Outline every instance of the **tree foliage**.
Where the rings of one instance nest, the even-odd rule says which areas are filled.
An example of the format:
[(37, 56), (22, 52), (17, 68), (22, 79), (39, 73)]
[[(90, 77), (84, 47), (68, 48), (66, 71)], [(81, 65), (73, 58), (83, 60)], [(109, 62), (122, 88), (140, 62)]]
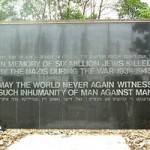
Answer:
[(0, 20), (11, 20), (17, 18), (17, 14), (15, 8), (15, 2), (12, 0), (1, 0), (0, 3)]
[(141, 13), (139, 17), (142, 18), (150, 18), (150, 8), (148, 7), (147, 7), (143, 9), (142, 8)]
[(52, 20), (82, 19), (99, 19), (112, 12), (112, 8), (115, 4), (115, 9), (118, 13), (119, 18), (150, 18), (150, 8), (147, 3), (140, 2), (142, 1), (140, 0), (89, 0), (0, 0), (0, 20), (49, 20), (54, 19)]
[(86, 18), (84, 16), (79, 9), (75, 9), (74, 7), (69, 6), (64, 10), (63, 15), (63, 19), (68, 20), (76, 20), (74, 19), (82, 20)]
[(137, 18), (142, 18), (146, 17), (147, 18), (148, 16), (149, 8), (147, 3), (143, 2), (140, 1), (142, 0), (119, 0), (115, 8), (116, 8), (116, 10), (118, 13), (119, 18), (128, 18), (132, 19)]
[[(55, 19), (53, 20), (72, 19), (83, 19), (87, 18), (94, 19), (100, 19), (103, 14), (104, 11), (108, 8), (108, 4), (109, 0), (23, 0), (25, 1), (19, 0), (1, 0), (0, 3), (0, 20), (48, 20)], [(19, 5), (18, 6), (18, 7), (15, 6)]]
[(27, 0), (29, 1), (25, 1), (22, 5), (21, 10), (20, 14), (21, 12), (21, 18), (31, 20), (29, 19), (36, 20), (42, 20), (51, 19), (51, 10), (52, 0)]

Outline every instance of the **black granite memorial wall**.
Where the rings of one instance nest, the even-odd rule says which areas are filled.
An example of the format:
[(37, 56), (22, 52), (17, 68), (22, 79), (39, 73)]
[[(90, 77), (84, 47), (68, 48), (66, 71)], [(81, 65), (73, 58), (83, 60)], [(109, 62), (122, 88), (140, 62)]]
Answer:
[(9, 128), (79, 128), (101, 129), (103, 128), (112, 129), (127, 128), (134, 129), (149, 129), (150, 127), (150, 47), (150, 22), (80, 22), (78, 23), (44, 23), (14, 24), (0, 24), (0, 121), (8, 125)]

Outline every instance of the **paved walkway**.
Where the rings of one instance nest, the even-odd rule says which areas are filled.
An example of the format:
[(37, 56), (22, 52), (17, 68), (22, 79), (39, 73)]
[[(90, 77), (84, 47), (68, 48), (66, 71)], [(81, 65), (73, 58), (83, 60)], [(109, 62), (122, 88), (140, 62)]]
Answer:
[(90, 135), (86, 136), (80, 135), (75, 135), (68, 137), (64, 137), (56, 135), (29, 135), (12, 145), (8, 150), (130, 150), (130, 149), (127, 144), (126, 144), (124, 139), (120, 136), (116, 135)]

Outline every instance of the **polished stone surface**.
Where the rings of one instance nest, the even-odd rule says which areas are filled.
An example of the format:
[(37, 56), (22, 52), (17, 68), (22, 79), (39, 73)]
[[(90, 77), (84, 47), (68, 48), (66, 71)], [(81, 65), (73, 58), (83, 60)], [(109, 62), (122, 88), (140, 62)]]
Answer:
[[(149, 91), (150, 85), (147, 87), (150, 81), (150, 63), (149, 59), (150, 55), (150, 22), (80, 22), (78, 23), (62, 23), (6, 24), (0, 24), (0, 123), (7, 124), (8, 128), (78, 128), (125, 129), (150, 129), (150, 104)], [(91, 87), (92, 82), (114, 82), (114, 87)], [(60, 83), (60, 88), (54, 86), (50, 87), (35, 87), (34, 82), (53, 83)], [(34, 91), (45, 91), (47, 90), (57, 90), (62, 92), (49, 95), (41, 94), (33, 95)], [(88, 83), (88, 87), (79, 87), (74, 85), (70, 87), (63, 87), (63, 82), (75, 83)], [(133, 82), (138, 86), (138, 82), (140, 87), (136, 87), (125, 86), (121, 89), (118, 85), (119, 82)], [(117, 94), (111, 94), (112, 91), (118, 91), (123, 90), (123, 95)], [(13, 94), (11, 90), (18, 91), (18, 94)], [(26, 94), (23, 94), (22, 90), (30, 91)], [(71, 91), (77, 90), (76, 94), (72, 95)], [(101, 90), (107, 90), (105, 94), (101, 94)], [(24, 86), (18, 86), (18, 82)], [(13, 83), (12, 87), (7, 83)], [(143, 91), (136, 92), (138, 89)], [(75, 63), (71, 65), (70, 61)], [(5, 86), (1, 86), (3, 82)], [(146, 82), (143, 84), (140, 82)]]

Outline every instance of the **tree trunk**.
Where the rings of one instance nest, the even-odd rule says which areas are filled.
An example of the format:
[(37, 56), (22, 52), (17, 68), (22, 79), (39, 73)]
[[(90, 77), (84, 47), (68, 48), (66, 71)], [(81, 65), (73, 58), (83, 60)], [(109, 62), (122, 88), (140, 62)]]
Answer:
[(85, 14), (88, 2), (89, 2), (89, 0), (85, 0), (87, 1), (83, 2), (82, 7), (84, 17), (85, 15)]
[(70, 5), (70, 0), (68, 0), (67, 9), (67, 20), (69, 19), (70, 11), (70, 7), (69, 9)]
[(45, 15), (46, 7), (46, 0), (44, 2), (44, 6), (42, 16), (42, 20), (45, 19)]
[(58, 3), (58, 7), (60, 15), (60, 19), (63, 19), (62, 11), (60, 3), (60, 0), (57, 0)]
[(51, 0), (48, 0), (48, 4), (49, 16), (50, 21), (51, 19)]
[(99, 18), (100, 20), (102, 11), (104, 0), (101, 0), (99, 8), (98, 20)]

